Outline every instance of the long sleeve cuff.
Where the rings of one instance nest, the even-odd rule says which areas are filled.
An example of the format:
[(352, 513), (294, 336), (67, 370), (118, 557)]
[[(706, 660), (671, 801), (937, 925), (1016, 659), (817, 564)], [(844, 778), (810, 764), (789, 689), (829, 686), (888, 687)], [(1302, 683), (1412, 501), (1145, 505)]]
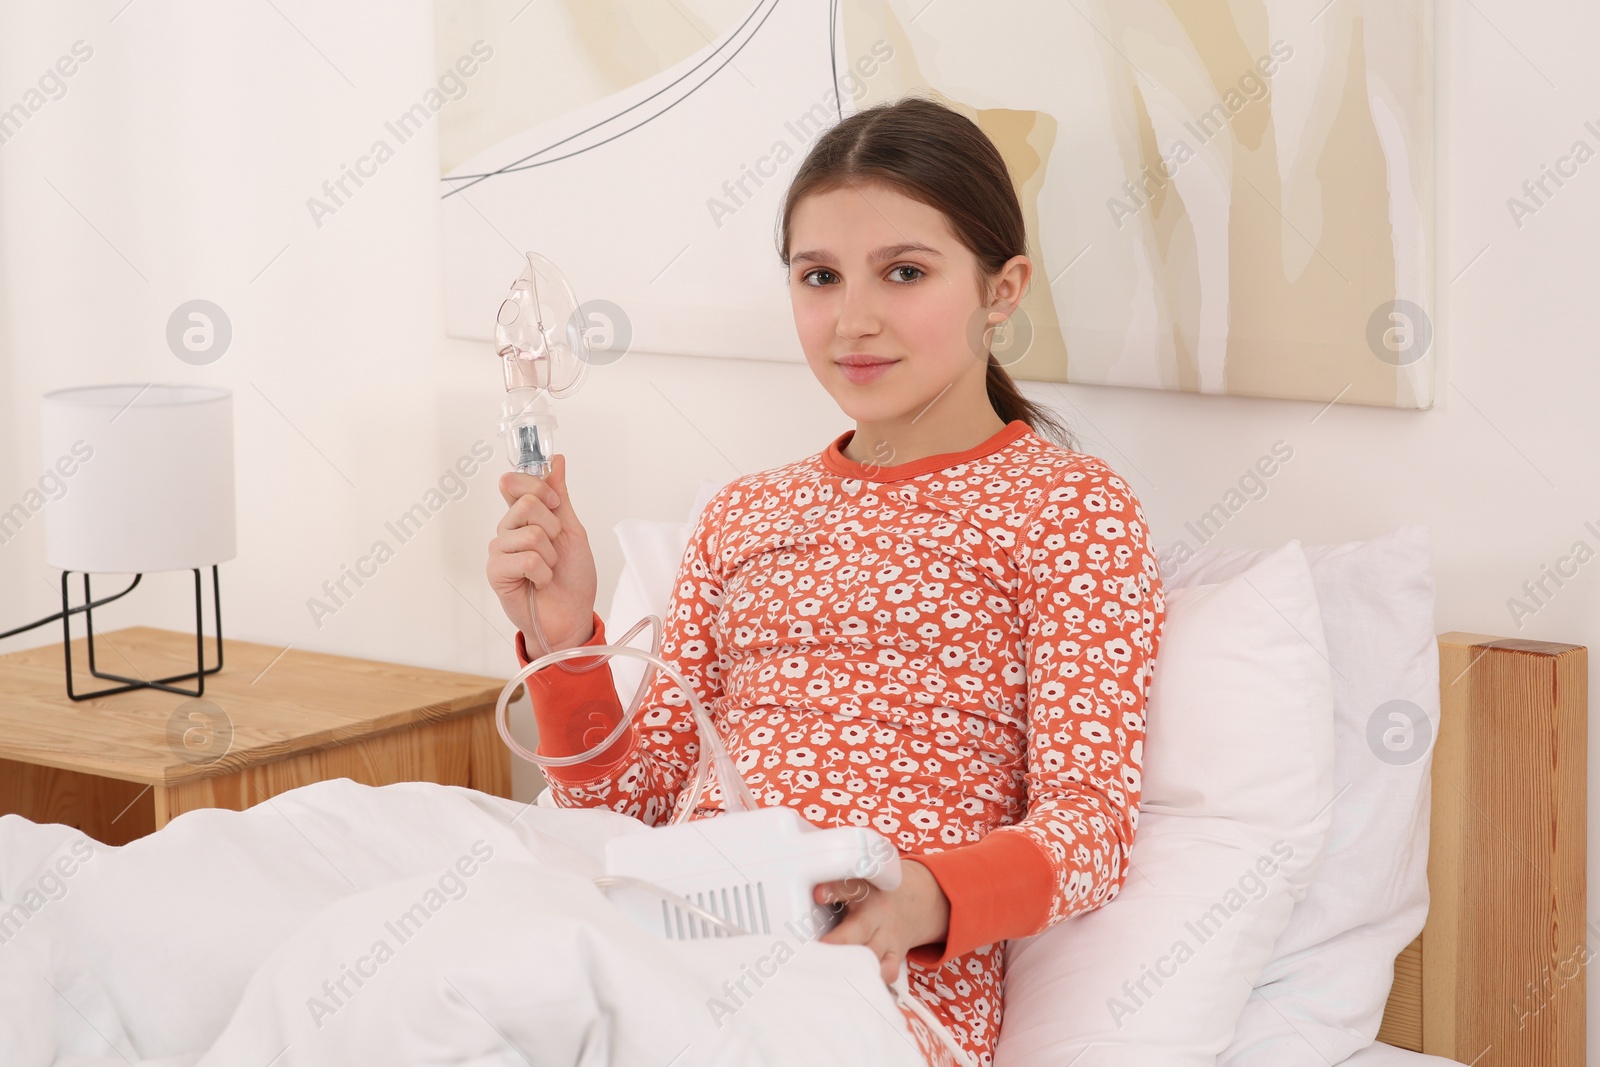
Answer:
[[(525, 679), (540, 737), (536, 754), (550, 756), (577, 755), (600, 743), (614, 729), (624, 711), (617, 696), (608, 661), (603, 660), (593, 669), (578, 671), (564, 669), (567, 663), (579, 668), (594, 660), (576, 658), (546, 665)], [(633, 747), (634, 731), (627, 731), (607, 749), (584, 763), (563, 767), (541, 767), (547, 779), (577, 786), (603, 776), (629, 755)], [(595, 612), (593, 618), (594, 635), (579, 648), (607, 644), (603, 619)], [(519, 630), (514, 641), (520, 665), (526, 667), (535, 657), (529, 656), (524, 634)]]
[(930, 970), (983, 945), (1036, 933), (1047, 921), (1057, 886), (1051, 863), (1040, 847), (1027, 835), (995, 830), (976, 843), (955, 849), (906, 857), (926, 865), (949, 900), (950, 916), (945, 942), (914, 947), (907, 954), (908, 962)]

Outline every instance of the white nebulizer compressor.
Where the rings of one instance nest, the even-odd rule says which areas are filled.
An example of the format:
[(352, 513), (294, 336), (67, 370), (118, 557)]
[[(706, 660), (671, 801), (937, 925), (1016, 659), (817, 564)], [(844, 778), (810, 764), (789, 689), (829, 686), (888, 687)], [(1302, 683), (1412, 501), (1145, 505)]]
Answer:
[[(533, 637), (543, 652), (507, 682), (497, 702), (496, 721), (501, 738), (516, 755), (544, 767), (577, 765), (606, 750), (628, 730), (657, 669), (665, 671), (689, 699), (697, 726), (701, 752), (674, 823), (623, 834), (607, 842), (604, 876), (596, 880), (611, 900), (645, 930), (669, 939), (692, 939), (787, 932), (807, 938), (821, 934), (838, 922), (839, 910), (814, 904), (812, 890), (821, 882), (857, 877), (887, 891), (899, 887), (901, 876), (899, 855), (892, 842), (864, 827), (816, 828), (788, 806), (762, 807), (736, 770), (706, 705), (674, 665), (660, 656), (662, 619), (652, 615), (640, 620), (617, 643), (552, 651), (531, 603)], [(584, 316), (564, 275), (546, 258), (531, 252), (496, 317), (495, 344), (503, 363), (506, 398), (500, 425), (514, 469), (542, 477), (549, 473), (556, 421), (544, 401), (569, 395), (581, 384), (591, 360)], [(530, 674), (554, 664), (571, 673), (595, 669), (615, 654), (645, 659), (646, 672), (620, 720), (606, 738), (584, 753), (559, 758), (537, 754), (522, 747), (509, 732), (508, 707), (511, 695)], [(703, 796), (707, 802), (720, 793), (724, 811), (716, 817), (690, 820)], [(647, 624), (653, 633), (649, 653), (628, 644)], [(593, 659), (582, 668), (566, 664), (570, 659)]]

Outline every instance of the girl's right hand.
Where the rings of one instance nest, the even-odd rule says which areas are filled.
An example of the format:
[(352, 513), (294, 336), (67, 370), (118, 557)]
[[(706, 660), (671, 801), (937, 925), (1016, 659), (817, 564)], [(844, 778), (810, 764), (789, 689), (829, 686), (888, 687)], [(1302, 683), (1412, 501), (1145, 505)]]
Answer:
[(530, 656), (542, 655), (533, 625), (533, 612), (553, 651), (578, 646), (593, 637), (593, 615), (597, 589), (597, 572), (585, 529), (575, 516), (565, 481), (565, 455), (556, 452), (549, 476), (544, 478), (512, 470), (502, 474), (497, 485), (509, 507), (488, 547), (487, 577), (508, 619), (522, 631)]

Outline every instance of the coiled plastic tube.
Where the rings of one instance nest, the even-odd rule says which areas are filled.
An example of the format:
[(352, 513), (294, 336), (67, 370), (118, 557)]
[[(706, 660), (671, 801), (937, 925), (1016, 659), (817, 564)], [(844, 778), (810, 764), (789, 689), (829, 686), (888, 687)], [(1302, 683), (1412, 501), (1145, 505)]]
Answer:
[[(538, 620), (536, 607), (530, 599), (529, 609), (535, 639), (545, 654), (532, 660), (506, 683), (496, 705), (496, 727), (502, 739), (514, 754), (540, 766), (560, 767), (581, 764), (606, 750), (628, 730), (651, 684), (654, 670), (662, 669), (675, 681), (690, 703), (700, 738), (700, 750), (688, 797), (673, 823), (689, 821), (703, 789), (708, 789), (713, 772), (720, 783), (728, 810), (754, 811), (760, 806), (732, 762), (707, 709), (694, 688), (673, 664), (659, 656), (662, 634), (662, 619), (651, 614), (638, 621), (617, 644), (578, 646), (553, 652)], [(607, 737), (585, 752), (567, 756), (546, 756), (528, 750), (515, 740), (509, 728), (508, 709), (512, 692), (530, 675), (553, 662), (572, 673), (595, 669), (615, 654), (645, 659), (647, 666), (639, 686), (623, 714)], [(651, 651), (634, 648), (626, 644), (648, 624), (652, 630)], [(581, 667), (568, 667), (564, 660), (595, 657), (595, 662)]]

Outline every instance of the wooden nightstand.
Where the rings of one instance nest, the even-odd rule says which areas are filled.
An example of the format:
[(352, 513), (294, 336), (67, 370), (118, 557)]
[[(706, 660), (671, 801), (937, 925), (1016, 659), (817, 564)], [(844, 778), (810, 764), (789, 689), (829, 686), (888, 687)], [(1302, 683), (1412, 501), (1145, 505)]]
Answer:
[[(301, 785), (342, 776), (373, 786), (413, 780), (466, 786), (502, 797), (511, 797), (510, 756), (495, 728), (494, 708), (505, 679), (441, 671), (225, 639), (223, 670), (207, 677), (203, 697), (192, 698), (147, 688), (75, 703), (65, 693), (63, 648), (59, 643), (0, 656), (0, 814), (17, 813), (37, 822), (66, 823), (107, 844), (121, 844), (155, 831), (183, 812), (207, 806), (239, 810)], [(194, 635), (146, 627), (134, 627), (95, 635), (99, 669), (135, 677), (161, 677), (195, 668)], [(74, 640), (76, 664), (87, 663), (86, 641)], [(214, 639), (206, 638), (207, 664), (214, 663)]]

